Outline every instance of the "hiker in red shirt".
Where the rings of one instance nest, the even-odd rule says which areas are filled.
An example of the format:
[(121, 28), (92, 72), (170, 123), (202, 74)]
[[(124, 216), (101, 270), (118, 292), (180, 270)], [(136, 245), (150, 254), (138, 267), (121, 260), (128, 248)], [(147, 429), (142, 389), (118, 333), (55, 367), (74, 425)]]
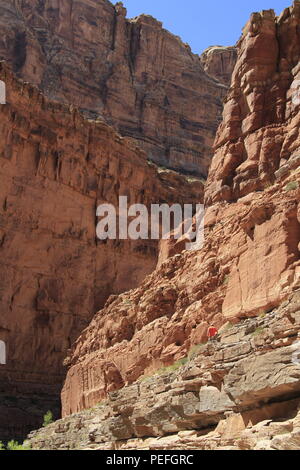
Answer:
[(209, 327), (207, 332), (208, 340), (211, 341), (216, 340), (217, 338), (218, 332), (217, 328), (212, 325), (212, 326)]

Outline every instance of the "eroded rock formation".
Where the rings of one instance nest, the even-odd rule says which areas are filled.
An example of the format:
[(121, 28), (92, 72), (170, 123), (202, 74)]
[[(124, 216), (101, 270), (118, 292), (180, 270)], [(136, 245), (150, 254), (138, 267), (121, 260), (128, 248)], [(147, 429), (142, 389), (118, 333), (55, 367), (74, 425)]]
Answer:
[(257, 315), (270, 310), (285, 300), (299, 283), (299, 258), (298, 245), (300, 238), (300, 228), (298, 216), (300, 177), (294, 174), (285, 181), (278, 183), (264, 193), (257, 193), (234, 204), (229, 205), (223, 204), (208, 209), (206, 220), (206, 239), (204, 248), (197, 252), (183, 252), (167, 260), (137, 289), (109, 302), (104, 309), (97, 314), (84, 334), (74, 345), (69, 360), (69, 369), (62, 397), (64, 413), (68, 414), (92, 406), (104, 398), (107, 392), (134, 382), (141, 376), (152, 372), (157, 368), (169, 365), (187, 354), (191, 347), (206, 340), (207, 327), (212, 322), (219, 326), (228, 321)]
[[(272, 11), (253, 14), (237, 47), (238, 58), (215, 144), (216, 149), (206, 190), (205, 244), (199, 251), (186, 252), (182, 241), (163, 243), (157, 269), (143, 281), (139, 287), (124, 294), (110, 297), (69, 351), (65, 363), (68, 371), (62, 394), (64, 420), (30, 436), (34, 448), (141, 448), (164, 449), (177, 448), (278, 449), (299, 447), (299, 411), (300, 381), (299, 357), (300, 219), (300, 149), (299, 48), (300, 2), (297, 1), (277, 19)], [(13, 173), (13, 195), (4, 198), (3, 209), (4, 216), (15, 199), (22, 202), (28, 186), (31, 197), (41, 180), (48, 191), (52, 186), (59, 195), (58, 183), (63, 182), (63, 196), (60, 209), (67, 212), (65, 187), (93, 200), (93, 205), (103, 200), (112, 201), (119, 193), (134, 187), (131, 201), (151, 203), (153, 194), (162, 194), (169, 202), (180, 188), (183, 201), (188, 187), (192, 200), (201, 186), (181, 186), (182, 178), (168, 173), (158, 179), (157, 170), (147, 164), (145, 155), (126, 139), (122, 139), (103, 123), (87, 122), (76, 112), (48, 102), (34, 88), (18, 84), (26, 92), (15, 94), (21, 114), (7, 106), (4, 113), (6, 144), (3, 148), (4, 165)], [(24, 294), (20, 282), (9, 297), (9, 304), (29, 312), (21, 329), (30, 331), (26, 338), (32, 339), (32, 328), (62, 332), (61, 321), (72, 322), (70, 339), (79, 318), (82, 327), (86, 318), (82, 313), (87, 301), (89, 271), (78, 257), (65, 261), (61, 254), (47, 265), (49, 271), (41, 276), (30, 250), (15, 253), (18, 244), (14, 243), (10, 258), (19, 260), (13, 274), (30, 261), (33, 282), (38, 271), (37, 290), (32, 290), (32, 283)], [(155, 28), (152, 18), (144, 17), (127, 22), (122, 5), (115, 8), (114, 39), (123, 28), (132, 32), (140, 24), (140, 38), (147, 38), (147, 28)], [(76, 295), (68, 306), (67, 314), (55, 305), (62, 306), (56, 282), (61, 271), (69, 273), (76, 284)], [(30, 15), (32, 3), (12, 2), (19, 7), (19, 19), (27, 12), (26, 29), (33, 20), (43, 33), (42, 17), (50, 12), (57, 24), (58, 10), (44, 9), (53, 2), (41, 2), (38, 16)], [(92, 255), (98, 259), (98, 250), (89, 239), (89, 230), (77, 232), (78, 225), (72, 219), (71, 228), (67, 233), (84, 243), (86, 238), (93, 248)], [(207, 326), (213, 323), (222, 330), (219, 342), (205, 345)], [(28, 167), (21, 166), (16, 179), (14, 165), (20, 155), (29, 159), (34, 185), (28, 184)], [(40, 233), (37, 219), (19, 216), (16, 220), (31, 228), (28, 238)], [(37, 98), (39, 105), (31, 110), (30, 124), (22, 118), (31, 106), (24, 93)], [(43, 203), (51, 220), (51, 235), (59, 212)], [(2, 330), (9, 333), (11, 327), (20, 328), (11, 312)], [(82, 32), (91, 31), (83, 14), (88, 4), (77, 2), (81, 9)], [(61, 357), (55, 346), (49, 360), (52, 368)], [(16, 357), (23, 354), (23, 343), (16, 345), (10, 337)], [(43, 343), (39, 342), (31, 351), (43, 358)], [(218, 59), (205, 59), (212, 75)], [(152, 176), (151, 187), (144, 191), (145, 175)], [(9, 249), (10, 237), (3, 233), (3, 248)], [(18, 54), (22, 67), (26, 65), (26, 54)], [(89, 186), (90, 174), (96, 176), (97, 184)], [(8, 223), (14, 222), (14, 214), (8, 213)], [(109, 173), (109, 182), (98, 178)], [(109, 146), (109, 158), (101, 151)], [(121, 150), (127, 154), (126, 160), (120, 159)], [(42, 224), (41, 239), (48, 227)], [(28, 309), (33, 297), (35, 309)], [(95, 270), (97, 279), (103, 270)], [(10, 151), (15, 143), (18, 152)], [(169, 177), (178, 182), (176, 188)], [(108, 10), (114, 7), (105, 1)], [(108, 258), (112, 254), (106, 246)], [(54, 110), (49, 119), (49, 108)], [(51, 138), (51, 149), (46, 145)]]
[[(199, 56), (192, 54), (189, 46), (163, 28), (160, 22), (146, 15), (130, 20), (126, 20), (126, 10), (120, 2), (115, 6), (106, 0), (59, 1), (55, 0), (0, 0), (0, 57), (10, 61), (18, 75), (39, 86), (48, 97), (73, 104), (94, 117), (102, 116), (123, 135), (135, 138), (147, 153), (149, 158), (165, 166), (206, 176), (212, 155), (212, 145), (221, 115), (223, 101), (227, 88), (204, 71)], [(219, 76), (227, 73), (227, 63)]]
[(146, 449), (157, 450), (217, 450), (299, 450), (300, 443), (300, 291), (296, 291), (290, 300), (272, 313), (260, 318), (243, 321), (237, 325), (227, 324), (220, 336), (219, 342), (200, 345), (192, 350), (190, 356), (175, 364), (170, 370), (163, 369), (135, 384), (116, 392), (110, 393), (108, 398), (89, 410), (73, 415), (30, 435), (30, 443), (33, 449), (87, 449), (110, 450)]
[(292, 157), (298, 154), (299, 146), (299, 114), (300, 44), (299, 32), (300, 18), (300, 3), (295, 1), (293, 7), (287, 8), (278, 19), (272, 10), (259, 13), (254, 13), (244, 29), (243, 35), (238, 45), (238, 60), (233, 74), (230, 91), (226, 99), (223, 116), (223, 121), (218, 131), (215, 145), (216, 151), (211, 168), (206, 196), (208, 204), (223, 200), (233, 201), (254, 191), (261, 190), (274, 183), (276, 171)]
[[(84, 333), (73, 346), (66, 362), (69, 368), (62, 396), (64, 416), (91, 407), (106, 397), (107, 393), (119, 389), (160, 368), (169, 365), (186, 356), (192, 347), (204, 341), (208, 325), (212, 322), (221, 327), (228, 320), (234, 322), (271, 311), (290, 297), (299, 286), (300, 265), (299, 256), (300, 227), (299, 210), (300, 186), (299, 162), (300, 152), (300, 101), (293, 99), (293, 85), (298, 72), (299, 48), (300, 2), (295, 2), (294, 6), (287, 10), (277, 19), (272, 11), (252, 15), (238, 46), (238, 59), (224, 117), (216, 142), (216, 154), (213, 161), (206, 192), (207, 208), (205, 223), (205, 244), (201, 250), (194, 252), (179, 252), (174, 256), (174, 245), (164, 248), (158, 269), (144, 281), (139, 288), (117, 298), (110, 299), (103, 310), (98, 313)], [(285, 64), (274, 77), (278, 64)], [(246, 94), (242, 84), (248, 84)]]
[(237, 59), (237, 47), (231, 47), (213, 46), (206, 49), (203, 53), (200, 58), (204, 67), (204, 70), (210, 75), (215, 78), (219, 81), (227, 86), (230, 86), (233, 72)]
[(4, 64), (0, 62), (0, 79), (6, 83), (7, 105), (0, 105), (0, 173), (1, 177), (0, 196), (0, 241), (1, 263), (0, 290), (0, 339), (7, 344), (7, 365), (0, 365), (0, 439), (18, 437), (41, 423), (41, 415), (49, 409), (57, 414), (58, 398), (64, 374), (62, 363), (68, 349), (110, 294), (117, 294), (138, 285), (146, 275), (153, 271), (157, 260), (157, 242), (146, 241), (102, 242), (96, 240), (96, 206), (102, 203), (111, 203), (118, 207), (118, 195), (128, 196), (128, 203), (143, 203), (148, 206), (155, 202), (199, 202), (203, 197), (203, 184), (195, 179), (191, 180), (170, 171), (159, 170), (148, 162), (144, 153), (127, 139), (122, 138), (105, 123), (85, 120), (77, 110), (48, 100), (34, 87), (16, 79)]

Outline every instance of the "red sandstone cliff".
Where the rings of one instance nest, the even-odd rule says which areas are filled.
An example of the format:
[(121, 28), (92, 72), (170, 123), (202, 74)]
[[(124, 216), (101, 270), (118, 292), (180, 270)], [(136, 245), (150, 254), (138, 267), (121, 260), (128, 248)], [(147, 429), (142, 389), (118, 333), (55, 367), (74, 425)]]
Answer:
[(275, 182), (275, 172), (299, 152), (298, 103), (293, 100), (300, 75), (300, 39), (299, 35), (300, 7), (299, 2), (295, 2), (293, 7), (284, 11), (277, 19), (272, 10), (261, 13), (254, 13), (244, 29), (243, 37), (238, 45), (238, 60), (233, 75), (230, 90), (226, 99), (222, 123), (218, 131), (215, 143), (216, 151), (210, 171), (206, 197), (208, 204), (220, 201), (233, 201), (254, 191), (261, 191)]
[(299, 286), (300, 265), (299, 256), (300, 226), (299, 208), (300, 192), (299, 160), (300, 154), (300, 102), (293, 98), (295, 80), (299, 77), (299, 50), (300, 4), (296, 1), (294, 6), (288, 9), (277, 19), (272, 11), (253, 14), (238, 45), (238, 59), (224, 113), (224, 119), (219, 129), (216, 141), (216, 149), (206, 190), (207, 211), (205, 220), (206, 238), (204, 247), (195, 253), (183, 252), (169, 258), (135, 290), (108, 301), (104, 309), (99, 312), (72, 348), (67, 361), (69, 368), (62, 395), (63, 411), (65, 415), (93, 406), (111, 392), (181, 358), (186, 356), (191, 347), (206, 340), (207, 325), (213, 322), (219, 327), (229, 320), (233, 322), (269, 312), (289, 298)]
[[(126, 10), (119, 2), (115, 7), (107, 0), (58, 1), (54, 0), (0, 0), (0, 56), (12, 64), (15, 72), (26, 80), (39, 86), (49, 98), (74, 104), (93, 117), (100, 116), (115, 127), (122, 135), (137, 139), (149, 158), (165, 166), (206, 176), (212, 155), (212, 145), (221, 116), (222, 104), (227, 88), (204, 71), (199, 56), (192, 54), (190, 48), (177, 37), (162, 28), (162, 24), (146, 14), (131, 20), (126, 20)], [(231, 74), (231, 62), (228, 69), (222, 63), (222, 72), (218, 73), (214, 66), (215, 77)]]
[(232, 47), (212, 46), (203, 52), (200, 58), (206, 72), (213, 77), (219, 81), (227, 86), (230, 86), (233, 71), (236, 64), (237, 58), (237, 51), (236, 47)]
[(194, 347), (189, 356), (169, 367), (161, 369), (137, 382), (109, 394), (107, 398), (91, 408), (67, 417), (30, 434), (28, 443), (35, 449), (48, 450), (137, 450), (244, 450), (299, 450), (300, 442), (300, 370), (299, 365), (300, 347), (300, 290), (297, 291), (283, 305), (266, 315), (244, 320), (235, 325), (229, 323), (220, 332), (218, 340)]
[[(128, 195), (129, 203), (174, 202), (199, 202), (203, 197), (203, 184), (147, 163), (147, 157), (163, 165), (206, 176), (212, 153), (211, 147), (220, 116), (226, 87), (205, 72), (200, 60), (180, 39), (163, 29), (161, 23), (146, 15), (132, 20), (126, 20), (126, 11), (121, 4), (114, 6), (109, 1), (0, 0), (0, 56), (10, 62), (14, 75), (1, 63), (0, 78), (7, 84), (8, 104), (0, 107), (1, 126), (0, 163), (1, 180), (0, 245), (3, 272), (0, 282), (0, 338), (7, 343), (9, 361), (6, 366), (0, 366), (0, 428), (1, 438), (15, 437), (40, 424), (42, 411), (57, 411), (57, 399), (63, 376), (62, 360), (67, 350), (110, 294), (118, 294), (138, 285), (146, 275), (154, 270), (157, 259), (157, 243), (146, 242), (100, 244), (95, 241), (95, 208), (101, 202), (117, 203), (118, 195)], [(122, 139), (105, 122), (114, 126), (121, 134), (135, 139)], [(14, 74), (35, 85), (43, 92), (15, 78)], [(83, 119), (73, 106), (78, 106), (89, 121)]]
[(195, 179), (191, 181), (173, 172), (159, 170), (147, 162), (145, 154), (127, 139), (121, 137), (105, 123), (85, 120), (76, 109), (48, 100), (34, 87), (16, 79), (4, 64), (0, 62), (0, 79), (6, 83), (8, 104), (0, 106), (0, 177), (0, 241), (1, 263), (0, 290), (0, 339), (7, 343), (7, 366), (0, 365), (0, 428), (1, 438), (17, 436), (41, 424), (41, 414), (49, 409), (55, 410), (64, 372), (62, 363), (68, 349), (111, 293), (117, 294), (138, 285), (146, 275), (154, 270), (157, 259), (157, 242), (146, 241), (130, 242), (96, 242), (96, 206), (103, 202), (118, 205), (118, 195), (128, 196), (128, 203), (143, 203), (148, 206), (155, 202), (198, 202), (203, 199), (203, 184)]

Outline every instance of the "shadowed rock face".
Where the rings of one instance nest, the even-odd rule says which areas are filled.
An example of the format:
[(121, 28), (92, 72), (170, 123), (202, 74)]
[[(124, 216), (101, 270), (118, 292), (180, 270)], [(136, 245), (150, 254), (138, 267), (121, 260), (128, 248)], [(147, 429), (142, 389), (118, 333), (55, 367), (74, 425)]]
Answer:
[(213, 46), (204, 51), (200, 58), (206, 72), (213, 77), (219, 81), (227, 86), (230, 86), (233, 71), (236, 64), (237, 58), (237, 47), (231, 47)]
[(0, 244), (1, 264), (0, 287), (0, 339), (7, 344), (7, 365), (0, 365), (0, 439), (23, 437), (32, 428), (41, 424), (42, 414), (51, 409), (57, 417), (59, 413), (58, 397), (64, 374), (62, 363), (68, 349), (110, 294), (117, 294), (136, 286), (156, 267), (158, 242), (147, 241), (101, 242), (96, 240), (96, 207), (103, 202), (118, 206), (118, 195), (128, 196), (128, 204), (142, 203), (148, 206), (152, 203), (165, 202), (193, 203), (203, 201), (203, 184), (195, 179), (191, 180), (170, 171), (163, 171), (148, 163), (145, 154), (130, 141), (121, 137), (105, 123), (85, 120), (76, 110), (47, 99), (34, 87), (16, 79), (4, 64), (0, 62), (0, 79), (6, 83), (7, 105), (0, 105)]
[(297, 2), (277, 19), (272, 11), (253, 15), (238, 45), (238, 61), (233, 74), (232, 86), (227, 99), (223, 122), (219, 128), (214, 157), (205, 196), (209, 206), (205, 217), (205, 242), (203, 248), (193, 253), (182, 251), (185, 245), (172, 241), (163, 242), (158, 269), (142, 283), (139, 288), (112, 300), (96, 315), (88, 328), (73, 346), (66, 362), (69, 368), (62, 396), (64, 415), (93, 406), (111, 392), (129, 384), (163, 366), (168, 366), (187, 354), (191, 346), (205, 341), (208, 324), (220, 326), (229, 320), (233, 322), (268, 312), (290, 297), (299, 286), (300, 278), (299, 244), (300, 240), (300, 224), (299, 211), (300, 189), (299, 157), (300, 153), (300, 104), (292, 96), (292, 84), (298, 76), (300, 55), (299, 50), (300, 2)]
[[(214, 79), (204, 71), (199, 56), (192, 54), (188, 45), (182, 43), (180, 39), (162, 28), (162, 24), (150, 16), (144, 15), (131, 20), (126, 20), (126, 11), (120, 3), (115, 7), (107, 0), (58, 1), (54, 0), (0, 0), (0, 56), (10, 62), (18, 75), (40, 87), (48, 97), (73, 104), (92, 116), (100, 116), (115, 127), (122, 135), (137, 139), (149, 158), (167, 167), (206, 176), (212, 155), (212, 145), (221, 116), (223, 99), (228, 88)], [(231, 63), (228, 72), (226, 62), (219, 75), (216, 69), (214, 76), (230, 74)]]

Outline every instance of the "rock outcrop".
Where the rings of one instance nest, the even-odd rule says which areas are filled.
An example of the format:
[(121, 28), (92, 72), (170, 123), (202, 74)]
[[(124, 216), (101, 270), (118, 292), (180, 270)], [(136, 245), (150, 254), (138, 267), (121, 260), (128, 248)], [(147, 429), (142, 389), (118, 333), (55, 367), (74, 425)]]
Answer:
[(299, 207), (300, 187), (300, 173), (290, 175), (285, 181), (277, 183), (263, 193), (257, 193), (234, 204), (219, 204), (210, 208), (206, 214), (205, 245), (199, 252), (183, 252), (165, 260), (157, 270), (145, 280), (139, 288), (109, 301), (103, 310), (96, 315), (89, 326), (73, 347), (68, 359), (69, 369), (62, 396), (64, 416), (92, 406), (104, 398), (109, 391), (121, 388), (127, 383), (133, 383), (141, 376), (161, 367), (167, 366), (187, 355), (191, 347), (206, 340), (207, 326), (213, 322), (219, 327), (229, 320), (233, 321), (269, 311), (284, 301), (299, 284), (300, 267), (298, 245), (300, 238)]
[(217, 342), (200, 345), (192, 350), (189, 356), (168, 368), (159, 371), (151, 377), (145, 377), (139, 382), (120, 391), (109, 393), (109, 397), (91, 409), (68, 417), (30, 435), (29, 441), (33, 449), (87, 449), (110, 450), (148, 449), (153, 450), (214, 450), (219, 449), (242, 450), (290, 450), (299, 449), (300, 443), (300, 291), (297, 291), (288, 302), (264, 317), (243, 321), (237, 325), (227, 324)]
[[(207, 326), (212, 323), (219, 327), (228, 321), (234, 322), (269, 312), (287, 300), (299, 286), (300, 262), (299, 258), (300, 224), (299, 210), (300, 188), (299, 158), (300, 154), (300, 102), (292, 97), (293, 85), (298, 68), (296, 60), (299, 43), (296, 36), (300, 22), (298, 1), (278, 18), (271, 11), (253, 15), (238, 45), (238, 57), (223, 123), (219, 129), (214, 157), (206, 191), (207, 209), (205, 220), (205, 242), (203, 248), (195, 252), (177, 251), (175, 257), (171, 240), (170, 250), (164, 247), (158, 269), (144, 281), (139, 288), (117, 298), (110, 299), (103, 310), (98, 313), (83, 334), (73, 346), (66, 361), (69, 368), (62, 395), (63, 414), (67, 415), (93, 406), (106, 397), (107, 393), (117, 390), (162, 367), (168, 366), (186, 356), (192, 347), (206, 340)], [(266, 74), (266, 78), (276, 65), (286, 63), (287, 70), (278, 75), (274, 87), (259, 80), (248, 97), (252, 112), (243, 120), (240, 113), (245, 112), (240, 100), (245, 98), (243, 88), (239, 89), (234, 83), (243, 83)], [(247, 136), (232, 133), (249, 122), (255, 123), (254, 127), (247, 128)], [(245, 159), (246, 139), (258, 150)], [(235, 177), (235, 169), (243, 161), (241, 172)], [(269, 95), (270, 90), (274, 91), (273, 101)]]
[[(126, 20), (126, 10), (120, 2), (115, 6), (106, 0), (59, 1), (55, 0), (0, 0), (0, 56), (11, 63), (16, 73), (26, 80), (37, 85), (48, 97), (75, 105), (92, 117), (102, 117), (123, 135), (137, 139), (150, 158), (161, 165), (206, 176), (212, 155), (212, 145), (221, 115), (227, 87), (214, 79), (204, 71), (199, 56), (192, 54), (189, 46), (163, 28), (161, 23), (150, 16), (142, 15), (131, 20)], [(222, 68), (219, 75), (214, 67), (215, 76), (227, 76), (231, 71), (231, 64), (215, 64)]]
[[(205, 242), (202, 248), (193, 252), (184, 251), (185, 244), (171, 240), (163, 244), (157, 269), (134, 290), (110, 297), (69, 350), (65, 363), (68, 370), (62, 393), (63, 420), (30, 435), (32, 448), (163, 449), (299, 449), (300, 359), (299, 347), (300, 273), (300, 145), (299, 50), (300, 2), (296, 2), (277, 19), (272, 10), (253, 14), (237, 46), (238, 57), (224, 111), (224, 118), (217, 135), (214, 156), (206, 190)], [(35, 89), (19, 84), (18, 109), (5, 108), (3, 112), (6, 142), (3, 146), (4, 168), (13, 173), (13, 192), (3, 199), (3, 213), (9, 215), (7, 223), (15, 227), (17, 220), (22, 222), (21, 232), (14, 230), (25, 249), (18, 251), (5, 232), (2, 238), (4, 257), (11, 246), (10, 259), (18, 260), (9, 280), (21, 269), (30, 267), (37, 288), (17, 282), (8, 299), (16, 314), (8, 313), (2, 330), (8, 335), (14, 327), (32, 341), (28, 347), (39, 358), (34, 362), (24, 356), (23, 343), (16, 344), (10, 334), (15, 357), (24, 360), (24, 368), (39, 373), (39, 361), (45, 357), (53, 370), (63, 354), (56, 355), (61, 331), (70, 331), (70, 340), (79, 320), (81, 328), (86, 320), (90, 271), (79, 255), (66, 260), (67, 242), (55, 262), (46, 263), (48, 270), (40, 276), (39, 256), (31, 256), (33, 235), (38, 255), (52, 252), (39, 247), (49, 226), (41, 223), (41, 231), (36, 217), (20, 215), (27, 192), (36, 200), (34, 189), (41, 184), (59, 194), (59, 182), (63, 183), (63, 198), (59, 200), (60, 210), (73, 214), (66, 205), (77, 191), (95, 205), (100, 201), (114, 201), (117, 195), (131, 194), (131, 201), (150, 203), (154, 193), (171, 202), (180, 189), (181, 201), (185, 201), (188, 187), (190, 200), (201, 193), (200, 185), (149, 166), (143, 153), (103, 123), (87, 122), (76, 112), (44, 100)], [(132, 33), (138, 23), (140, 36), (147, 44), (147, 28), (155, 28), (152, 18), (144, 17), (128, 22), (121, 4), (114, 9), (107, 1), (100, 4), (115, 11), (114, 38), (119, 37), (121, 24)], [(91, 226), (81, 222), (79, 229), (76, 218), (67, 234), (91, 245), (93, 260), (103, 256), (89, 237)], [(31, 0), (25, 3), (29, 18), (43, 33), (42, 18), (51, 12), (56, 26), (59, 10), (44, 9), (53, 2), (40, 2), (39, 16), (33, 15)], [(55, 217), (61, 212), (43, 202), (38, 210), (45, 208), (51, 223), (51, 237), (55, 226), (61, 228)], [(221, 330), (220, 341), (206, 344), (208, 326), (213, 323)], [(74, 281), (76, 294), (68, 304), (69, 289), (65, 289), (66, 304), (62, 303), (57, 279), (72, 290)], [(43, 341), (50, 329), (53, 352), (47, 360)], [(20, 164), (20, 173), (14, 174), (19, 155), (30, 160), (30, 167)], [(94, 33), (81, 13), (82, 33)], [(24, 94), (36, 98), (40, 106), (32, 108)], [(213, 75), (217, 59), (205, 60)], [(18, 19), (24, 16), (24, 3), (11, 2), (20, 7)], [(25, 104), (32, 112), (30, 123), (25, 119)], [(25, 323), (18, 324), (19, 312), (27, 314)], [(29, 244), (21, 241), (29, 226)], [(29, 167), (33, 173), (34, 184), (28, 184)], [(86, 12), (86, 2), (77, 2), (76, 6)], [(106, 245), (105, 266), (112, 255)], [(15, 361), (15, 368), (16, 384), (21, 370)], [(97, 184), (89, 185), (91, 174), (97, 177)], [(20, 55), (22, 66), (26, 68), (26, 54)], [(43, 334), (33, 336), (31, 326)], [(115, 48), (125, 44), (120, 40), (113, 43)], [(69, 285), (60, 271), (72, 279)], [(3, 292), (9, 292), (5, 276)], [(101, 150), (109, 148), (109, 159)], [(65, 192), (66, 188), (73, 192), (69, 199)], [(49, 125), (49, 109), (54, 109)], [(15, 199), (16, 209), (9, 212)], [(44, 37), (45, 51), (49, 39)], [(11, 151), (13, 142), (18, 152)], [(176, 188), (169, 177), (178, 182)], [(127, 159), (119, 158), (124, 151)], [(68, 322), (69, 330), (61, 326)]]
[(0, 197), (0, 241), (1, 263), (0, 290), (0, 340), (5, 341), (7, 348), (7, 365), (0, 365), (0, 440), (25, 435), (32, 428), (40, 425), (43, 413), (50, 409), (58, 416), (60, 390), (64, 375), (62, 363), (67, 350), (111, 294), (118, 294), (139, 284), (156, 267), (158, 246), (156, 241), (110, 241), (103, 243), (96, 239), (96, 207), (103, 202), (118, 205), (118, 195), (128, 196), (128, 204), (143, 203), (148, 206), (158, 202), (195, 203), (203, 200), (203, 184), (196, 179), (185, 178), (171, 171), (164, 171), (146, 161), (146, 155), (129, 140), (121, 137), (105, 123), (85, 120), (76, 109), (51, 101), (43, 96), (38, 89), (17, 79), (4, 63), (0, 63), (0, 79), (6, 83), (7, 105), (0, 105), (0, 172), (1, 176)]
[(220, 201), (233, 201), (254, 191), (260, 191), (274, 183), (276, 171), (286, 164), (288, 160), (299, 154), (299, 101), (298, 97), (300, 85), (300, 43), (299, 36), (300, 14), (300, 4), (297, 0), (292, 7), (287, 8), (278, 19), (272, 10), (254, 13), (244, 29), (243, 35), (238, 45), (238, 59), (232, 78), (231, 87), (225, 102), (223, 121), (218, 131), (215, 145), (216, 151), (211, 168), (206, 195), (207, 205)]
[(237, 48), (235, 47), (212, 46), (204, 51), (200, 58), (206, 72), (213, 77), (225, 85), (230, 87), (232, 76), (232, 74), (236, 64), (237, 58)]

